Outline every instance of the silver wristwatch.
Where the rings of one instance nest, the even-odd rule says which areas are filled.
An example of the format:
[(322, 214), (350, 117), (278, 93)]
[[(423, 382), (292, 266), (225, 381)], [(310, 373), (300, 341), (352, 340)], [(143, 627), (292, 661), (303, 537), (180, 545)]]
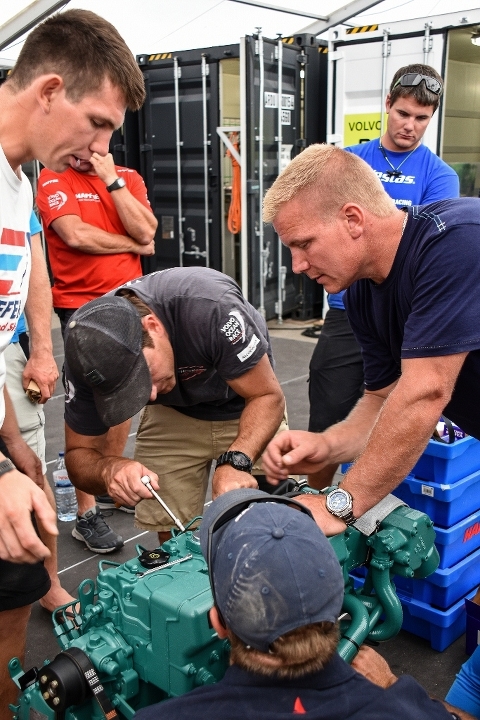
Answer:
[(326, 509), (333, 515), (341, 519), (348, 525), (352, 525), (357, 521), (353, 514), (353, 498), (349, 492), (339, 487), (338, 486), (326, 495)]

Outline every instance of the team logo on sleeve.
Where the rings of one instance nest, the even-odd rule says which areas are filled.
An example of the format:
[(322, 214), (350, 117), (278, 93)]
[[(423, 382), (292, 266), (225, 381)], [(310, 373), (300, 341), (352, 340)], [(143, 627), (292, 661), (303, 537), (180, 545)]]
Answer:
[(249, 358), (254, 353), (257, 346), (260, 342), (259, 338), (254, 334), (251, 340), (247, 346), (241, 352), (236, 355), (242, 363)]
[(240, 339), (244, 344), (246, 337), (246, 333), (245, 322), (240, 312), (236, 310), (231, 310), (229, 313), (229, 318), (225, 324), (220, 329), (221, 331), (232, 344), (236, 344)]
[(67, 195), (61, 191), (57, 191), (57, 192), (48, 196), (49, 208), (53, 210), (59, 210), (67, 201)]

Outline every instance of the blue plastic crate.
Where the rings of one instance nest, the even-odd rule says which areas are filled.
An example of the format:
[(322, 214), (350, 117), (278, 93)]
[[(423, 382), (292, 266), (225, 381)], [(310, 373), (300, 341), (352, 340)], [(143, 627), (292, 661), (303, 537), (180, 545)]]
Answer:
[[(403, 614), (402, 629), (428, 640), (433, 649), (440, 652), (444, 650), (466, 631), (466, 601), (462, 599), (446, 610), (431, 607), (426, 603), (404, 596), (398, 588), (397, 593), (402, 605)], [(365, 578), (350, 573), (356, 590), (364, 584)], [(476, 589), (468, 594), (468, 600), (475, 595)]]
[(414, 467), (411, 474), (418, 478), (444, 484), (455, 482), (475, 472), (480, 470), (480, 442), (472, 437), (467, 437), (448, 444), (430, 440), (424, 452)]
[(409, 475), (394, 491), (394, 495), (398, 497), (411, 507), (425, 513), (431, 518), (435, 525), (445, 528), (450, 528), (473, 513), (480, 509), (480, 470), (451, 484), (443, 484), (421, 480)]
[(440, 558), (439, 569), (447, 568), (451, 567), (468, 555), (472, 553), (480, 547), (480, 509), (449, 528), (444, 528), (434, 525), (436, 535), (435, 542)]
[(395, 587), (405, 596), (444, 610), (450, 607), (467, 596), (469, 592), (476, 589), (480, 583), (480, 550), (477, 550), (452, 567), (444, 569), (439, 569), (424, 579), (406, 578), (399, 576), (394, 577)]
[[(440, 652), (444, 650), (466, 631), (466, 617), (465, 600), (460, 600), (447, 610), (440, 610), (420, 601), (404, 597), (399, 590), (398, 594), (403, 608), (403, 618), (402, 629), (412, 633), (429, 641), (432, 648)], [(469, 599), (474, 596), (475, 590), (469, 594)]]

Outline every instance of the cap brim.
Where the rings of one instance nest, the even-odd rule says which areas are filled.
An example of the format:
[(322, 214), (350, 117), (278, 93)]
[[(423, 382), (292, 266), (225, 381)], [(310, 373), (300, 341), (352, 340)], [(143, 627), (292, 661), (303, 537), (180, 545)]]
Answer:
[(247, 488), (239, 488), (225, 493), (216, 498), (207, 508), (203, 517), (199, 532), (201, 549), (206, 560), (207, 556), (208, 536), (208, 531), (210, 527), (224, 511), (241, 503), (247, 502), (250, 500), (256, 500), (260, 497), (272, 498), (269, 494), (263, 491), (257, 489)]
[(128, 378), (122, 383), (120, 387), (107, 394), (101, 394), (98, 389), (92, 388), (96, 408), (103, 423), (108, 427), (118, 425), (131, 418), (146, 406), (150, 398), (152, 387), (151, 375), (143, 353), (140, 353)]

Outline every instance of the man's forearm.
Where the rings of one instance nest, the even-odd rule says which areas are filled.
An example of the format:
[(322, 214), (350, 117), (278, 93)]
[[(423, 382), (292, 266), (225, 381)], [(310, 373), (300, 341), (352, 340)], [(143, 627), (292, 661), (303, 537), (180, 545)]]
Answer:
[(29, 287), (25, 310), (28, 323), (31, 354), (52, 353), (51, 325), (52, 305), (52, 293), (40, 236), (36, 233), (31, 239), (32, 266), (29, 283)]
[(112, 193), (112, 197), (117, 211), (123, 226), (129, 236), (139, 244), (147, 245), (153, 241), (158, 223), (152, 212), (143, 205), (131, 194), (129, 190), (125, 187)]
[(142, 248), (146, 246), (141, 245), (129, 236), (110, 233), (87, 223), (79, 222), (75, 226), (70, 232), (61, 234), (62, 238), (67, 245), (72, 248), (88, 254), (99, 255), (107, 255), (128, 252), (138, 254), (142, 254)]
[(346, 419), (332, 426), (320, 434), (323, 441), (327, 443), (329, 449), (328, 464), (338, 464), (352, 461), (363, 452), (388, 394), (394, 385), (378, 393), (366, 393), (358, 402), (349, 414)]
[(245, 453), (254, 461), (258, 459), (268, 443), (278, 430), (284, 416), (285, 408), (285, 398), (281, 395), (268, 395), (246, 401), (245, 407), (240, 418), (237, 437), (229, 448), (233, 450), (239, 450)]
[(447, 402), (444, 396), (420, 396), (410, 387), (400, 381), (384, 403), (364, 449), (343, 480), (342, 486), (354, 496), (354, 514), (358, 516), (364, 513), (394, 489), (410, 471), (424, 449)]

